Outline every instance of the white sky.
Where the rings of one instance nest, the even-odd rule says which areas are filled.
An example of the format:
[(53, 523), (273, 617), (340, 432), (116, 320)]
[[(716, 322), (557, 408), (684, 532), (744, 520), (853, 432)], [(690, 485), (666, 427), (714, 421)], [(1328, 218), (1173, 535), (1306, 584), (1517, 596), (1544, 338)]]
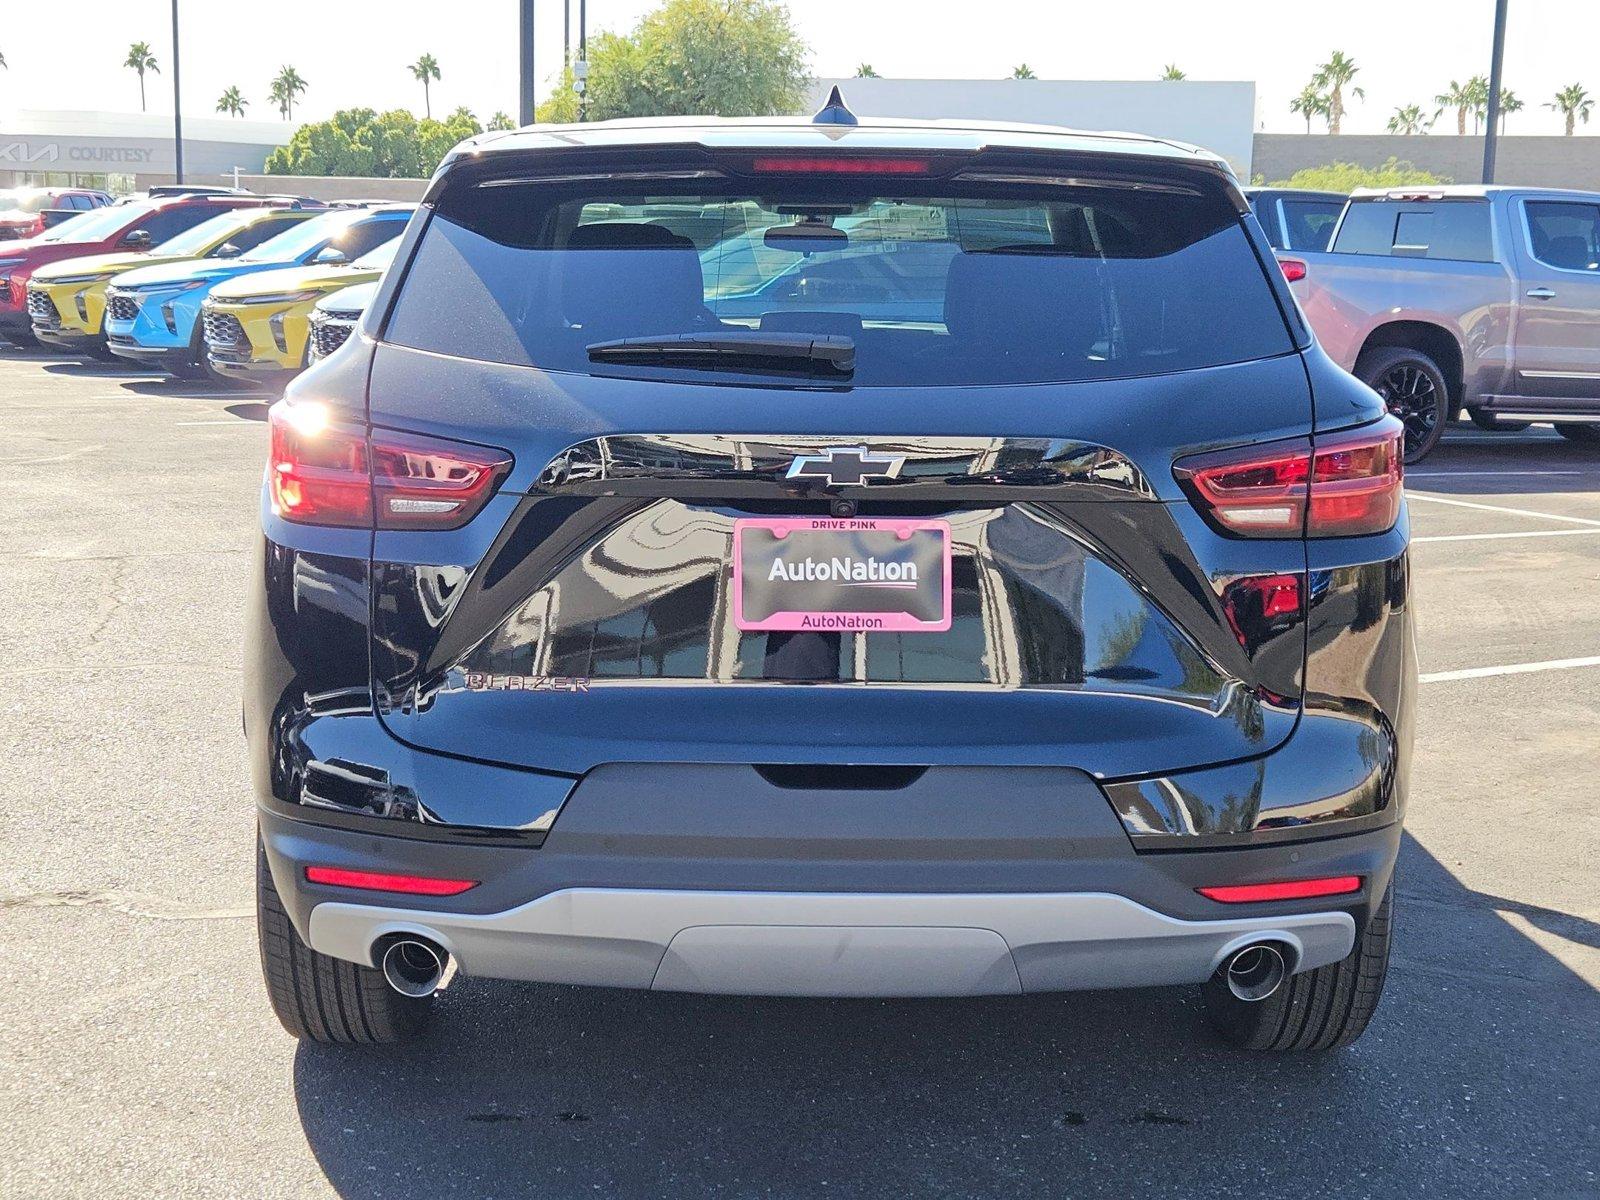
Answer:
[[(1043, 79), (1150, 79), (1174, 61), (1194, 79), (1256, 80), (1259, 129), (1290, 132), (1305, 128), (1286, 108), (1318, 62), (1336, 47), (1355, 57), (1368, 98), (1350, 102), (1345, 132), (1380, 132), (1395, 107), (1414, 102), (1428, 107), (1450, 80), (1488, 71), (1494, 0), (1210, 0), (1141, 0), (1088, 4), (1066, 0), (789, 0), (794, 22), (811, 47), (814, 76), (849, 75), (864, 60), (888, 77), (1002, 77), (1023, 60)], [(315, 119), (351, 105), (422, 108), (421, 90), (404, 68), (425, 50), (438, 57), (444, 78), (433, 87), (436, 114), (464, 103), (480, 116), (516, 109), (516, 0), (182, 0), (185, 114), (205, 117), (224, 88), (237, 83), (251, 101), (250, 118), (274, 119), (265, 92), (279, 66), (292, 63), (311, 85), (295, 118)], [(0, 0), (0, 49), (11, 66), (0, 74), (0, 110), (30, 108), (138, 110), (137, 77), (119, 66), (131, 41), (148, 40), (164, 74), (147, 78), (151, 112), (171, 111), (169, 0)], [(1600, 96), (1600, 0), (1511, 0), (1505, 81), (1529, 106), (1510, 120), (1509, 133), (1560, 133), (1560, 117), (1542, 106), (1559, 87), (1577, 80)], [(542, 99), (560, 62), (562, 0), (538, 0), (537, 47)], [(626, 30), (654, 4), (649, 0), (588, 0), (590, 30)], [(1600, 133), (1598, 115), (1582, 132)], [(1454, 131), (1449, 114), (1438, 129)]]

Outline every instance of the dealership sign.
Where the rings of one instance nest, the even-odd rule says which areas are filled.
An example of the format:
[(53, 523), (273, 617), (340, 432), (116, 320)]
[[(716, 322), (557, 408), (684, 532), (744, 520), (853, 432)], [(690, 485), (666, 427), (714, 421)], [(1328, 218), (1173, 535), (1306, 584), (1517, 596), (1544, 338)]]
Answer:
[(149, 164), (155, 153), (154, 148), (131, 146), (94, 146), (69, 144), (64, 147), (58, 142), (38, 142), (18, 140), (0, 143), (0, 165), (15, 165), (22, 166), (44, 163), (56, 164), (64, 162), (100, 165)]

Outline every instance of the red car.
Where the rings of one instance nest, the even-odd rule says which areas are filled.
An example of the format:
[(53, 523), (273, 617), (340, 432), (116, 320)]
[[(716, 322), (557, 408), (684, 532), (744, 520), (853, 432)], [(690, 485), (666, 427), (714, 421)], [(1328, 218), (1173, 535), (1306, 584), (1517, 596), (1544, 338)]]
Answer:
[(66, 214), (88, 211), (112, 204), (112, 198), (106, 192), (77, 188), (17, 188), (0, 191), (0, 241), (29, 239), (44, 233), (53, 222), (47, 220), (47, 213)]
[(147, 199), (101, 207), (72, 218), (35, 237), (20, 241), (0, 242), (0, 335), (17, 344), (34, 344), (27, 308), (27, 282), (35, 270), (47, 264), (80, 256), (149, 249), (228, 209), (283, 202), (279, 199), (256, 196), (187, 196)]

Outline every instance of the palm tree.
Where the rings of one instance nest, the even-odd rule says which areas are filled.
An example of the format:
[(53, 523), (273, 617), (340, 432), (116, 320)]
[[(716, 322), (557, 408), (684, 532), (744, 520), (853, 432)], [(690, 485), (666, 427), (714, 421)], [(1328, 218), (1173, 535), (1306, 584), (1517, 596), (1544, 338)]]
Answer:
[(220, 96), (215, 107), (216, 111), (236, 117), (243, 117), (245, 108), (250, 103), (243, 96), (239, 87), (231, 86)]
[(863, 62), (858, 67), (855, 74), (855, 78), (878, 78), (879, 75), (871, 64)]
[(1163, 81), (1184, 81), (1187, 77), (1186, 72), (1181, 69), (1175, 64), (1167, 64), (1164, 69), (1162, 74), (1159, 78)]
[(1499, 109), (1501, 130), (1502, 136), (1505, 132), (1507, 114), (1523, 111), (1525, 104), (1511, 89), (1501, 88)]
[(1312, 118), (1318, 116), (1327, 116), (1329, 111), (1329, 99), (1312, 83), (1303, 88), (1300, 94), (1290, 101), (1289, 110), (1302, 116), (1306, 123), (1306, 134), (1310, 134)]
[(1425, 134), (1432, 122), (1420, 106), (1413, 104), (1403, 107), (1398, 107), (1387, 123), (1387, 129), (1391, 134), (1410, 135)]
[(1565, 136), (1572, 136), (1575, 132), (1576, 121), (1580, 119), (1587, 124), (1595, 104), (1581, 84), (1574, 83), (1558, 91), (1551, 102), (1542, 106), (1564, 114), (1565, 120)]
[(497, 110), (491, 117), (486, 126), (486, 131), (492, 132), (497, 131), (508, 131), (516, 128), (515, 124), (510, 116), (502, 110)]
[(308, 89), (308, 84), (292, 66), (284, 65), (273, 81), (270, 98), (278, 107), (281, 115), (287, 120), (292, 120), (293, 105), (298, 95)]
[(131, 45), (123, 66), (133, 70), (138, 74), (141, 98), (141, 111), (146, 111), (145, 82), (146, 72), (160, 73), (156, 58), (151, 51), (149, 44), (141, 41)]
[(1025, 62), (1012, 69), (1011, 79), (1033, 79), (1037, 78), (1035, 74), (1032, 70)]
[(1468, 80), (1467, 89), (1469, 105), (1473, 118), (1473, 132), (1475, 136), (1480, 132), (1483, 119), (1486, 115), (1489, 99), (1489, 82), (1487, 76), (1477, 75)]
[(1436, 117), (1448, 109), (1454, 109), (1457, 117), (1457, 135), (1466, 135), (1466, 119), (1473, 106), (1474, 98), (1471, 79), (1464, 85), (1452, 79), (1447, 90), (1435, 96), (1434, 100), (1440, 107)]
[[(1327, 96), (1327, 115), (1329, 132), (1336, 135), (1340, 133), (1344, 114), (1343, 88), (1352, 82), (1359, 69), (1355, 62), (1342, 52), (1335, 50), (1327, 62), (1318, 67), (1312, 81), (1312, 85)], [(1364, 90), (1354, 86), (1351, 91), (1355, 97), (1365, 99)]]
[(442, 77), (437, 61), (431, 53), (423, 53), (417, 61), (408, 67), (415, 79), (423, 84), (425, 95), (425, 117), (431, 118), (431, 106), (430, 81), (438, 81)]

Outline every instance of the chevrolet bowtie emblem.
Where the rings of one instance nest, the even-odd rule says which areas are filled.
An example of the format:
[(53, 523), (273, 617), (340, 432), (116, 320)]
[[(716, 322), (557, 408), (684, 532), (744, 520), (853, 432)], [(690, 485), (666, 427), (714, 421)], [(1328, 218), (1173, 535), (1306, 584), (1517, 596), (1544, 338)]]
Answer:
[(802, 479), (824, 481), (833, 486), (858, 485), (872, 478), (897, 478), (905, 460), (905, 456), (871, 453), (863, 446), (850, 447), (833, 447), (820, 454), (797, 456), (792, 462), (786, 476), (790, 480)]

